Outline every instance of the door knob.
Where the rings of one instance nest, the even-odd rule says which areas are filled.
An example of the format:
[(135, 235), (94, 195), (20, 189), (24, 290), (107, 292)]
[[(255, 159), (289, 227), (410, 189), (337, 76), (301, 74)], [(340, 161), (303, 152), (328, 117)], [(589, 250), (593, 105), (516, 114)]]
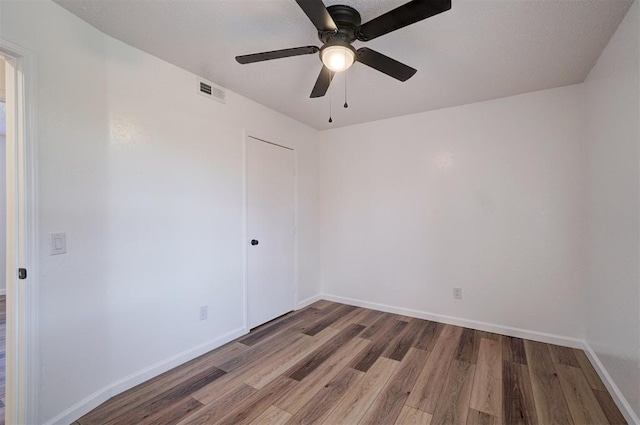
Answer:
[(252, 239), (251, 241), (251, 245), (255, 245), (254, 246), (259, 244), (259, 241), (258, 240)]

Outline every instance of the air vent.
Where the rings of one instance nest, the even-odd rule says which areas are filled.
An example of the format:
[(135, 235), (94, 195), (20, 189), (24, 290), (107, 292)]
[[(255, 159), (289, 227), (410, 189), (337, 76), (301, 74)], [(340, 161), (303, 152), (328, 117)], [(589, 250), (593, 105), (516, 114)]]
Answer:
[(203, 93), (210, 95), (212, 94), (212, 86), (207, 84), (203, 82), (200, 82), (200, 91)]
[(225, 90), (221, 87), (217, 86), (209, 81), (199, 78), (197, 80), (197, 93), (205, 97), (218, 101), (218, 102), (225, 103)]

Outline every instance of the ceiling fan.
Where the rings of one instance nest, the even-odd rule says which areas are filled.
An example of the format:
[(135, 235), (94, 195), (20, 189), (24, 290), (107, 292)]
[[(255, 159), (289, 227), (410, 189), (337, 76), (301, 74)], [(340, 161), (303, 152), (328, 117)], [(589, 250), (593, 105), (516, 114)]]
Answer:
[(325, 6), (321, 0), (296, 0), (297, 3), (318, 30), (318, 37), (323, 44), (321, 48), (314, 46), (298, 47), (239, 56), (235, 59), (241, 64), (245, 64), (288, 57), (318, 53), (323, 65), (310, 97), (315, 98), (325, 96), (335, 72), (345, 71), (356, 61), (375, 69), (403, 82), (412, 77), (417, 70), (369, 48), (363, 47), (356, 50), (351, 44), (357, 40), (365, 42), (451, 9), (451, 0), (413, 0), (361, 25), (361, 16), (354, 8), (344, 5)]

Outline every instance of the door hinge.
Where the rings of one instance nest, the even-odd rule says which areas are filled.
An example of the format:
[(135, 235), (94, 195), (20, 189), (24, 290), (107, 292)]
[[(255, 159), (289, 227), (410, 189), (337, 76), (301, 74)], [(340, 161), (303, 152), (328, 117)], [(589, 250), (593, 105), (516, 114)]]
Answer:
[(23, 268), (19, 268), (18, 271), (18, 279), (26, 279), (27, 277), (27, 269)]

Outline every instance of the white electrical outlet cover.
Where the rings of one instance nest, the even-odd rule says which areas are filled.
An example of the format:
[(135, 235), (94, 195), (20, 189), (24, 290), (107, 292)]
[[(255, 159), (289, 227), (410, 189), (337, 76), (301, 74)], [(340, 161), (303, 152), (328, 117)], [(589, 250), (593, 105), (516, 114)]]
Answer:
[(199, 310), (199, 319), (200, 321), (205, 320), (208, 318), (208, 306), (201, 306)]

